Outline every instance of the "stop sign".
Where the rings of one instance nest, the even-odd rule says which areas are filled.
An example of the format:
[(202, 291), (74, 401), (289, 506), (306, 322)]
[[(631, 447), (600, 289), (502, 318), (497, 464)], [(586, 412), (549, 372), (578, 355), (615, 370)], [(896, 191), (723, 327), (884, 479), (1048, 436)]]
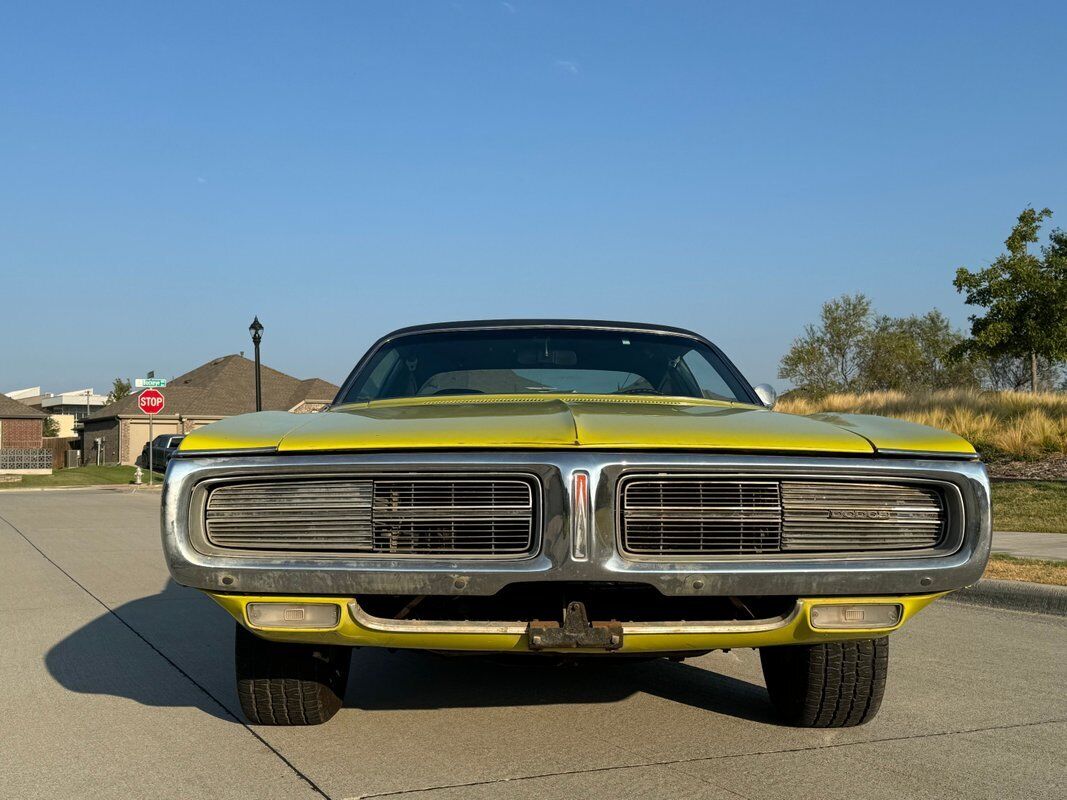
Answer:
[(141, 411), (149, 415), (154, 415), (159, 413), (163, 410), (165, 402), (163, 394), (156, 389), (147, 389), (138, 396), (138, 405)]

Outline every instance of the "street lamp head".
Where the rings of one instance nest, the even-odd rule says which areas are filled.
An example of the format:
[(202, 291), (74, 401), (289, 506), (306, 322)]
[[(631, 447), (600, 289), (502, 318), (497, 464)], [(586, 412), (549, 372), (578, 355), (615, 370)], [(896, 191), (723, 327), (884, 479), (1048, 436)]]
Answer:
[(253, 342), (258, 345), (262, 338), (263, 325), (259, 321), (257, 315), (249, 327), (249, 331), (252, 337)]

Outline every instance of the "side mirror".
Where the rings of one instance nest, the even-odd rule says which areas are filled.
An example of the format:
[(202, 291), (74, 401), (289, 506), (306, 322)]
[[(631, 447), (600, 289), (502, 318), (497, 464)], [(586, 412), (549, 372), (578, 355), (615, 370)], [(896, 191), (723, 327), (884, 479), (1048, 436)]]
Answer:
[(769, 409), (773, 409), (777, 401), (778, 396), (776, 390), (770, 385), (765, 382), (753, 387), (756, 394), (765, 407)]

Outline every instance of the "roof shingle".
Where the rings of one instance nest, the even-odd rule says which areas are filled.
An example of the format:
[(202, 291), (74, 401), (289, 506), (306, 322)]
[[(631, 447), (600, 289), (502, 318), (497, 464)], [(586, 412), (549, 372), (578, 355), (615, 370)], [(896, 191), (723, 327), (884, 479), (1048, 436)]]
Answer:
[(44, 419), (49, 415), (11, 398), (4, 394), (0, 393), (0, 419), (11, 419), (15, 418)]
[[(255, 411), (254, 362), (240, 355), (234, 354), (215, 359), (169, 381), (163, 392), (166, 403), (163, 415), (204, 416), (229, 416)], [(262, 409), (287, 411), (305, 401), (331, 402), (338, 390), (337, 386), (318, 378), (301, 380), (261, 364)], [(86, 420), (98, 420), (139, 413), (136, 392), (87, 416)]]

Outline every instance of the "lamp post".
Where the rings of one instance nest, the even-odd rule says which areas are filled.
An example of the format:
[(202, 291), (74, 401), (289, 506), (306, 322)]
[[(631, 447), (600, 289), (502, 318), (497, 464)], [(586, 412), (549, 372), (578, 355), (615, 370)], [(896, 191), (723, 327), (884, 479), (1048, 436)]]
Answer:
[(260, 344), (262, 337), (263, 326), (259, 321), (257, 315), (249, 327), (249, 331), (254, 345), (255, 377), (255, 389), (256, 411), (262, 411), (261, 383), (260, 374)]

